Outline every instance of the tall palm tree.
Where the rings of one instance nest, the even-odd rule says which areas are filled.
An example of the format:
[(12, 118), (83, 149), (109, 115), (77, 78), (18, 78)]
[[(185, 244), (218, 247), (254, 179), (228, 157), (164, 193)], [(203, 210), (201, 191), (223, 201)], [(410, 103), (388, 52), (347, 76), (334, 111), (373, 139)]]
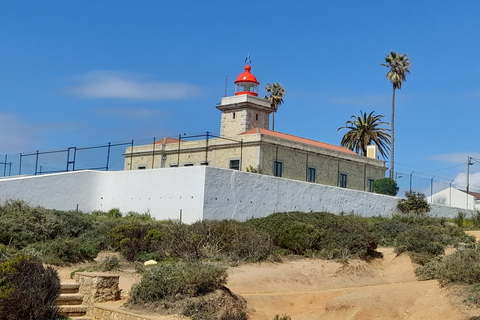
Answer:
[(347, 121), (345, 127), (340, 127), (337, 131), (344, 129), (349, 129), (342, 139), (341, 146), (345, 147), (357, 153), (359, 153), (363, 156), (367, 156), (367, 146), (373, 144), (377, 146), (379, 152), (383, 158), (386, 158), (388, 154), (390, 139), (389, 129), (381, 127), (383, 125), (388, 125), (388, 123), (380, 120), (385, 116), (381, 115), (374, 115), (373, 111), (368, 115), (362, 111), (358, 116), (353, 115), (349, 121)]
[(278, 108), (283, 102), (283, 96), (286, 92), (285, 90), (280, 83), (275, 83), (273, 84), (267, 83), (267, 87), (265, 88), (269, 95), (265, 95), (265, 99), (268, 99), (270, 102), (272, 110), (273, 108), (272, 119), (272, 131), (274, 131), (274, 115)]
[(401, 89), (402, 84), (406, 79), (406, 74), (410, 73), (409, 69), (411, 65), (409, 57), (407, 57), (407, 54), (399, 54), (391, 50), (390, 54), (386, 54), (385, 59), (385, 63), (380, 64), (390, 69), (389, 70), (386, 76), (391, 82), (393, 85), (392, 101), (391, 124), (391, 139), (390, 148), (391, 152), (390, 159), (390, 172), (389, 177), (393, 179), (394, 169), (394, 144), (395, 140), (394, 135), (394, 125), (395, 103), (395, 95), (396, 89)]

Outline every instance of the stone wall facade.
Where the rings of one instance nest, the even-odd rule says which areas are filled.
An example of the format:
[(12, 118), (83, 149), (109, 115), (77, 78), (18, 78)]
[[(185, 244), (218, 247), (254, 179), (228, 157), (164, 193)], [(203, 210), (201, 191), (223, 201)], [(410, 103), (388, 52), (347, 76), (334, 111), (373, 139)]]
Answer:
[[(364, 157), (357, 155), (282, 139), (257, 132), (257, 133), (239, 135), (234, 139), (217, 138), (206, 140), (189, 141), (178, 143), (171, 143), (162, 147), (156, 146), (154, 144), (143, 146), (128, 147), (125, 153), (125, 169), (147, 169), (158, 167), (196, 166), (205, 165), (221, 168), (232, 168), (232, 161), (238, 160), (240, 164), (240, 172), (252, 168), (266, 175), (274, 175), (274, 164), (277, 160), (283, 166), (281, 177), (302, 181), (308, 181), (333, 186), (339, 186), (339, 178), (342, 173), (347, 177), (346, 188), (365, 191), (369, 191), (371, 181), (385, 177), (385, 163), (380, 160)], [(310, 167), (315, 172), (314, 179), (310, 181), (307, 174)]]

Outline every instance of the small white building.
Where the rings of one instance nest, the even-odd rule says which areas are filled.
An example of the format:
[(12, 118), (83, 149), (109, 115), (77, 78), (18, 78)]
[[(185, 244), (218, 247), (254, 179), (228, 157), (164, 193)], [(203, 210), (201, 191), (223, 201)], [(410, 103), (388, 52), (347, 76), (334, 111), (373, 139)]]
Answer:
[(432, 195), (432, 196), (427, 197), (427, 202), (465, 209), (476, 210), (480, 210), (480, 193), (473, 192), (469, 191), (461, 190), (451, 187), (449, 187)]

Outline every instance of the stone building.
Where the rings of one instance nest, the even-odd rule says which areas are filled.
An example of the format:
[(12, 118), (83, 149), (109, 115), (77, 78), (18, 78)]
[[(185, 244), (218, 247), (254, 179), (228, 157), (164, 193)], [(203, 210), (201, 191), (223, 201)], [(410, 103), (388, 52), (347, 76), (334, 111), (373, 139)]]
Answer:
[(346, 148), (274, 131), (269, 130), (269, 116), (273, 111), (267, 99), (259, 98), (257, 92), (259, 83), (254, 75), (250, 72), (251, 68), (247, 65), (244, 72), (239, 75), (235, 82), (235, 96), (222, 98), (220, 105), (215, 107), (221, 111), (220, 136), (215, 136), (207, 133), (204, 139), (190, 141), (180, 138), (164, 138), (147, 145), (128, 147), (125, 153), (125, 170), (130, 170), (187, 166), (204, 165), (258, 173), (303, 181), (372, 192), (372, 181), (385, 177), (385, 163), (377, 158), (375, 146), (368, 151), (369, 157), (363, 157)]

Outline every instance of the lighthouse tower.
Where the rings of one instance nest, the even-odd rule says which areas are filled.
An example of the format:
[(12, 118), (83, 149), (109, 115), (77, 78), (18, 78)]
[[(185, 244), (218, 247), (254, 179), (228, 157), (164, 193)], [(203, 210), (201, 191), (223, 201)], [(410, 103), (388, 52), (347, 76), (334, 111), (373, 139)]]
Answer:
[(245, 71), (240, 74), (235, 81), (235, 95), (222, 98), (220, 105), (216, 106), (222, 113), (220, 135), (227, 137), (232, 137), (255, 128), (269, 129), (269, 114), (273, 112), (269, 101), (258, 97), (258, 89), (259, 83), (254, 75), (250, 72), (251, 66), (246, 64)]

